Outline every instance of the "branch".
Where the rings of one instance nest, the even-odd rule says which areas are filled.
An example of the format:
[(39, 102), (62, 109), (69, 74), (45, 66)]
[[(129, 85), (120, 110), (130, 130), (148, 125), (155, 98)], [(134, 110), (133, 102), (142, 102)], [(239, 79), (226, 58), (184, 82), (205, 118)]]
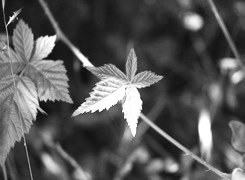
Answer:
[(47, 16), (56, 33), (58, 39), (65, 43), (78, 59), (79, 60), (81, 61), (84, 67), (87, 66), (93, 66), (91, 62), (85, 57), (73, 43), (68, 39), (60, 28), (58, 24), (53, 15), (48, 7), (46, 2), (43, 0), (38, 0), (43, 9)]
[[(163, 137), (169, 141), (185, 153), (200, 163), (204, 166), (208, 168), (208, 169), (216, 174), (222, 178), (226, 180), (231, 180), (230, 175), (222, 172), (217, 169), (209, 164), (205, 161), (194, 154), (185, 147), (178, 142), (161, 129), (156, 125), (148, 118), (142, 113), (141, 112), (140, 116), (142, 120), (146, 122), (146, 123)], [(38, 0), (45, 12), (55, 31), (59, 39), (65, 43), (68, 47), (76, 56), (83, 64), (83, 66), (93, 66), (93, 64), (80, 52), (78, 48), (73, 45), (68, 38), (67, 38), (59, 27), (57, 22), (54, 18), (51, 12), (46, 3), (44, 0)]]

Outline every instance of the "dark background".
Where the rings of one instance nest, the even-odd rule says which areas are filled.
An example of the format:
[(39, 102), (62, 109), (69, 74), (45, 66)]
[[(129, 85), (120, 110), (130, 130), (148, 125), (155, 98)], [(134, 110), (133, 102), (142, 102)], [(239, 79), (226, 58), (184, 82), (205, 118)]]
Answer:
[[(224, 57), (233, 57), (229, 47), (207, 2), (202, 0), (68, 0), (47, 0), (48, 5), (55, 17), (61, 28), (67, 36), (96, 67), (110, 62), (123, 70), (130, 48), (134, 47), (138, 58), (138, 71), (149, 70), (165, 77), (160, 82), (148, 88), (140, 90), (143, 106), (143, 112), (160, 127), (193, 152), (200, 155), (198, 131), (198, 119), (201, 112), (206, 108), (212, 117), (213, 148), (210, 163), (222, 171), (229, 172), (235, 167), (241, 165), (241, 156), (237, 155), (230, 145), (231, 132), (228, 126), (229, 121), (233, 119), (244, 121), (244, 104), (245, 96), (243, 79), (238, 83), (232, 82), (231, 78), (234, 72), (238, 72), (240, 68), (227, 71), (221, 68), (220, 63)], [(47, 116), (39, 114), (30, 132), (26, 137), (28, 145), (34, 180), (62, 180), (83, 179), (73, 166), (62, 157), (55, 147), (56, 143), (60, 144), (67, 153), (71, 155), (91, 178), (104, 180), (115, 179), (126, 179), (130, 180), (145, 179), (157, 180), (162, 179), (219, 179), (217, 177), (180, 151), (174, 146), (140, 121), (138, 129), (139, 136), (132, 140), (119, 105), (101, 113), (85, 114), (71, 119), (71, 115), (85, 99), (98, 79), (85, 69), (68, 48), (62, 42), (58, 41), (53, 51), (47, 59), (62, 59), (68, 72), (71, 99), (75, 102), (71, 105), (63, 102), (41, 102), (41, 106), (48, 114)], [(8, 0), (6, 4), (6, 19), (22, 6), (22, 11), (19, 16), (30, 26), (34, 34), (35, 39), (40, 36), (51, 35), (55, 33), (43, 10), (37, 0)], [(220, 0), (215, 2), (222, 17), (241, 55), (245, 53), (245, 25), (245, 5), (243, 1)], [(29, 172), (23, 142), (17, 144), (8, 156), (7, 165), (9, 180), (29, 179)], [(187, 28), (184, 23), (187, 13), (196, 13), (203, 21), (203, 26), (196, 31)], [(16, 22), (8, 26), (10, 35), (16, 24)], [(1, 34), (5, 34), (3, 22), (0, 26)]]

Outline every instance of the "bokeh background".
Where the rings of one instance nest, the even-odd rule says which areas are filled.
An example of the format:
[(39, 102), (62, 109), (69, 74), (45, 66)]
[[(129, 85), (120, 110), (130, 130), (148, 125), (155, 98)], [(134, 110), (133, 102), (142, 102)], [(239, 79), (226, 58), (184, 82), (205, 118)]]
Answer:
[[(231, 131), (228, 125), (231, 120), (245, 121), (245, 87), (244, 74), (238, 66), (211, 10), (207, 2), (202, 0), (51, 0), (47, 0), (48, 5), (55, 17), (61, 28), (67, 36), (96, 67), (110, 62), (123, 70), (129, 50), (134, 47), (138, 58), (138, 71), (149, 70), (165, 77), (160, 82), (148, 88), (140, 90), (143, 106), (143, 112), (162, 129), (193, 152), (202, 157), (222, 171), (230, 173), (234, 167), (243, 167), (241, 155), (233, 149), (230, 142), (231, 136)], [(69, 79), (70, 94), (75, 104), (69, 104), (62, 102), (53, 102), (41, 103), (41, 108), (46, 111), (48, 115), (39, 114), (29, 134), (26, 136), (34, 179), (39, 180), (143, 180), (149, 179), (154, 180), (192, 180), (211, 179), (215, 180), (219, 178), (157, 134), (143, 122), (139, 120), (137, 136), (133, 139), (121, 112), (121, 107), (117, 105), (109, 110), (98, 113), (81, 115), (75, 118), (71, 118), (71, 114), (76, 110), (89, 94), (98, 79), (85, 69), (80, 62), (62, 42), (58, 41), (52, 53), (47, 59), (63, 59)], [(40, 36), (51, 35), (55, 33), (38, 0), (7, 0), (6, 5), (6, 17), (11, 16), (18, 8), (23, 8), (20, 17), (30, 26), (34, 34), (35, 39)], [(215, 3), (242, 57), (245, 52), (245, 2), (241, 0), (216, 0)], [(7, 167), (9, 179), (14, 180), (29, 179), (29, 172), (23, 142), (17, 144), (8, 156)], [(17, 22), (9, 25), (9, 33), (11, 34)], [(75, 165), (66, 158), (67, 154), (76, 161)], [(2, 22), (0, 28), (3, 38), (5, 33)]]

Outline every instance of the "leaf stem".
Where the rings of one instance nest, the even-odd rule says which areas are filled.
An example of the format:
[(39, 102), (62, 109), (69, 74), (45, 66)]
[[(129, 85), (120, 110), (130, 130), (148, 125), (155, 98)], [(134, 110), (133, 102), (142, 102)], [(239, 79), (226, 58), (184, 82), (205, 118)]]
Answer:
[[(205, 161), (194, 154), (185, 147), (178, 142), (162, 130), (152, 122), (151, 122), (149, 118), (148, 118), (142, 113), (141, 112), (140, 116), (147, 124), (163, 137), (169, 141), (185, 153), (187, 154), (197, 161), (222, 178), (226, 180), (230, 180), (230, 175), (222, 172), (217, 169)], [(54, 29), (58, 36), (68, 47), (76, 56), (83, 64), (83, 66), (93, 66), (93, 64), (80, 52), (78, 48), (77, 48), (72, 44), (61, 30), (58, 25), (46, 3), (44, 0), (38, 0), (45, 12)]]
[(244, 63), (243, 65), (242, 59), (236, 47), (234, 42), (231, 37), (230, 33), (228, 32), (227, 28), (224, 23), (213, 1), (214, 0), (208, 0), (209, 6), (210, 4), (211, 9), (214, 14), (217, 21), (226, 39), (235, 57), (237, 61), (237, 62), (242, 69), (245, 70)]

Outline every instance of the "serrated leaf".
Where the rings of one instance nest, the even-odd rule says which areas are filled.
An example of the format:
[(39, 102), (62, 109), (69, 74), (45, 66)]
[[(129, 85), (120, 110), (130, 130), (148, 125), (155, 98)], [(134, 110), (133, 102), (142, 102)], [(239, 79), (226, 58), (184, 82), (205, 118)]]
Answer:
[(143, 88), (148, 86), (152, 86), (151, 85), (156, 83), (162, 79), (164, 77), (154, 74), (156, 73), (153, 73), (149, 71), (144, 71), (139, 73), (133, 78), (132, 83), (135, 87), (139, 88)]
[(47, 57), (52, 51), (55, 45), (56, 37), (56, 35), (52, 36), (48, 36), (40, 37), (36, 40), (35, 45), (34, 53), (31, 59), (34, 60), (40, 60)]
[(68, 89), (68, 78), (66, 74), (66, 70), (63, 64), (63, 61), (59, 60), (55, 61), (49, 60), (44, 60), (40, 61), (34, 61), (28, 64), (26, 70), (25, 75), (27, 76), (35, 82), (37, 87), (38, 96), (41, 101), (45, 101), (49, 100), (53, 101), (58, 100), (64, 101), (70, 103), (72, 103), (72, 99), (70, 97)]
[(20, 20), (17, 25), (15, 29), (14, 28), (13, 38), (13, 42), (15, 50), (22, 58), (24, 61), (28, 62), (30, 59), (33, 47), (34, 42), (33, 38), (33, 34), (31, 30), (27, 24), (25, 24), (23, 20)]
[(123, 109), (122, 110), (124, 114), (124, 118), (125, 118), (127, 122), (133, 136), (137, 135), (136, 134), (137, 125), (139, 116), (142, 109), (142, 101), (140, 97), (140, 95), (136, 87), (132, 85), (129, 85), (126, 89), (126, 97), (124, 102), (122, 106)]
[(103, 79), (110, 78), (116, 78), (122, 80), (122, 82), (126, 82), (127, 80), (127, 76), (120, 70), (114, 65), (110, 64), (106, 64), (106, 65), (99, 67), (94, 67), (90, 66), (86, 67), (89, 71), (98, 77), (103, 80)]
[(128, 56), (126, 64), (126, 74), (128, 78), (129, 81), (131, 81), (134, 77), (136, 73), (137, 69), (137, 59), (134, 49), (131, 49), (131, 50)]
[(232, 133), (231, 143), (234, 149), (240, 152), (245, 153), (245, 125), (242, 123), (238, 121), (234, 121), (234, 120), (230, 122), (229, 125), (231, 129)]
[[(18, 106), (21, 111), (22, 115), (23, 113), (26, 120), (27, 121), (34, 120), (36, 119), (37, 111), (38, 110), (44, 113), (39, 106), (37, 91), (37, 90), (34, 83), (27, 77), (24, 76), (20, 78), (18, 84), (17, 83), (18, 94), (19, 92), (18, 98), (19, 98), (18, 102), (19, 102)], [(29, 126), (28, 128), (30, 128)]]
[(0, 82), (0, 120), (1, 118), (0, 125), (0, 164), (3, 165), (11, 147), (13, 147), (16, 141), (20, 141), (24, 134), (28, 132), (32, 124), (32, 121), (36, 119), (37, 109), (39, 107), (36, 90), (34, 84), (29, 78), (25, 77), (20, 78), (14, 75), (16, 85), (17, 87), (17, 91), (15, 91), (13, 80), (13, 76), (8, 76), (3, 78)]
[[(3, 52), (5, 53), (0, 53), (0, 79), (6, 76), (11, 75), (11, 69), (10, 62), (11, 62), (8, 55), (8, 52)], [(23, 69), (25, 65), (23, 61), (22, 62), (21, 57), (10, 48), (9, 47), (9, 51), (12, 61), (13, 73), (15, 74), (19, 73)]]
[(114, 78), (110, 78), (101, 81), (97, 83), (95, 87), (93, 88), (93, 92), (90, 93), (90, 98), (89, 96), (83, 104), (74, 112), (72, 116), (76, 116), (82, 113), (88, 112), (91, 111), (92, 113), (98, 110), (99, 112), (105, 109), (109, 110), (108, 109), (112, 106), (119, 102), (118, 101), (122, 100), (125, 95), (125, 88), (126, 86), (124, 85), (118, 80)]

